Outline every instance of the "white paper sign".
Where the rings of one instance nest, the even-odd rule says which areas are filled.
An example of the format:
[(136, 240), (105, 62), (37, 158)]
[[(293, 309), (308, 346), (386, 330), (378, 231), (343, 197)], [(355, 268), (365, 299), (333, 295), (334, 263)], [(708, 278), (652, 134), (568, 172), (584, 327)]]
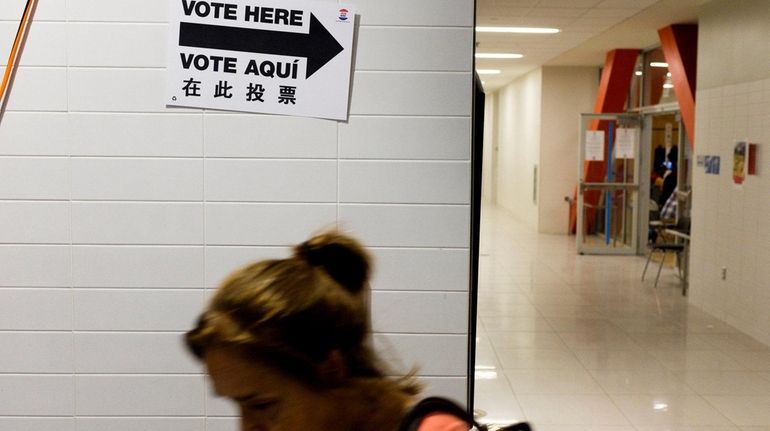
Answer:
[(615, 146), (615, 159), (631, 159), (635, 158), (635, 146), (637, 129), (633, 128), (618, 128)]
[(585, 160), (590, 161), (604, 161), (604, 131), (586, 131), (586, 137)]
[(336, 3), (294, 0), (170, 0), (169, 40), (166, 101), (167, 105), (324, 118), (343, 120), (347, 118), (355, 15), (354, 10)]

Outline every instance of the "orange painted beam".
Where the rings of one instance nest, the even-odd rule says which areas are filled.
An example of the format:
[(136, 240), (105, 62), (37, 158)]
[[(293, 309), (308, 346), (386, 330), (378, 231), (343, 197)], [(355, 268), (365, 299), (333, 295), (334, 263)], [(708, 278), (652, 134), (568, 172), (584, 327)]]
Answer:
[(691, 147), (694, 146), (695, 133), (695, 97), (696, 85), (697, 51), (698, 28), (697, 24), (676, 24), (658, 30), (662, 50), (666, 59), (677, 99), (685, 128), (688, 135)]
[[(594, 113), (620, 113), (624, 110), (636, 63), (640, 50), (636, 49), (616, 49), (607, 53), (594, 108)], [(606, 162), (584, 162), (584, 177), (587, 182), (602, 182), (606, 174)], [(575, 190), (573, 201), (570, 208), (570, 231), (575, 234), (577, 219), (577, 190)], [(601, 197), (599, 192), (590, 192), (583, 196), (585, 203), (596, 205)], [(602, 122), (596, 121), (591, 124), (591, 130), (597, 130), (607, 126)]]

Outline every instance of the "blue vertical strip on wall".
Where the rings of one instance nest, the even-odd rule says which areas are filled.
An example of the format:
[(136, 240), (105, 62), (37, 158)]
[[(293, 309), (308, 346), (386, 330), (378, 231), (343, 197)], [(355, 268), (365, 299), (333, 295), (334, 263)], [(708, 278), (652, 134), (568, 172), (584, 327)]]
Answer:
[[(613, 182), (613, 168), (612, 163), (613, 159), (612, 154), (613, 150), (614, 132), (614, 123), (611, 121), (608, 122), (608, 139), (607, 162), (607, 183)], [(611, 219), (612, 199), (611, 190), (608, 190), (605, 194), (605, 245), (609, 245), (611, 233)]]

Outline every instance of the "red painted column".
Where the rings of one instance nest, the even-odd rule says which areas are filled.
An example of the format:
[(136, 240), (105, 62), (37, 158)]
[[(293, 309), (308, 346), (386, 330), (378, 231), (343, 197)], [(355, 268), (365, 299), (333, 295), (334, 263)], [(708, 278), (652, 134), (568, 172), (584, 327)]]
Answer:
[(698, 28), (697, 24), (676, 24), (658, 30), (661, 43), (662, 50), (666, 59), (677, 99), (684, 124), (691, 146), (694, 146), (696, 73), (697, 65), (697, 50)]
[[(630, 87), (637, 58), (640, 50), (636, 49), (616, 49), (607, 53), (596, 101), (594, 108), (594, 113), (619, 113), (623, 112)], [(590, 182), (602, 182), (605, 176), (606, 162), (584, 162), (585, 181)], [(576, 233), (577, 213), (577, 189), (570, 209), (570, 229), (572, 233)], [(589, 191), (584, 196), (584, 202), (595, 206), (600, 200), (600, 193), (596, 191)], [(592, 130), (606, 129), (604, 122), (595, 121), (591, 126)]]

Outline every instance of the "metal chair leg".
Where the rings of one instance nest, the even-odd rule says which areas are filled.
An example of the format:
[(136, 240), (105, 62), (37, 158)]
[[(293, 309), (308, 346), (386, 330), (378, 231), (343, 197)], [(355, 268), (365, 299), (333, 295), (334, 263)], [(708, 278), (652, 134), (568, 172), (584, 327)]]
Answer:
[(657, 288), (657, 286), (661, 271), (664, 264), (667, 253), (664, 250), (661, 260), (655, 281), (654, 287)]
[(649, 263), (654, 252), (654, 250), (650, 250), (643, 272), (641, 280), (644, 281), (645, 275), (648, 268)]

